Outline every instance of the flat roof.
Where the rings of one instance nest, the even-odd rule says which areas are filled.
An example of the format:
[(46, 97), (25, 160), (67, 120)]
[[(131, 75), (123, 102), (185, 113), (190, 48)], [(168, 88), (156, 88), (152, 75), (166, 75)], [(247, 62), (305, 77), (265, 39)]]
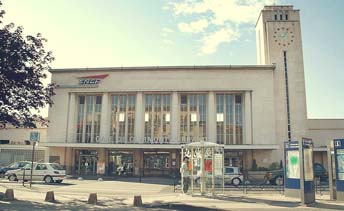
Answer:
[(269, 69), (273, 70), (277, 67), (273, 64), (274, 65), (210, 65), (176, 66), (147, 66), (125, 67), (110, 67), (80, 68), (55, 68), (48, 70), (53, 73), (64, 72), (80, 72), (95, 71), (93, 72), (102, 71), (136, 71), (157, 70), (161, 71), (168, 70), (224, 70), (222, 69), (231, 70), (264, 70)]

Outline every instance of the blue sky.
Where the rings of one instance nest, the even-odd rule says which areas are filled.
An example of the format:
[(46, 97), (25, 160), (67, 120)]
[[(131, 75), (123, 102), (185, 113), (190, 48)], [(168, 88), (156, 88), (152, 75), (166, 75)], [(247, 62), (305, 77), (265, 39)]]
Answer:
[[(42, 33), (48, 40), (46, 47), (53, 52), (56, 59), (52, 65), (53, 68), (84, 67), (171, 65), (252, 64), (256, 64), (256, 50), (254, 26), (260, 10), (264, 4), (271, 4), (272, 0), (204, 0), (193, 3), (189, 0), (144, 0), (104, 0), (100, 1), (92, 0), (51, 0), (47, 1), (37, 0), (3, 0), (3, 8), (6, 12), (5, 23), (13, 22), (24, 27), (24, 32), (28, 34)], [(301, 19), (306, 85), (308, 118), (344, 118), (344, 96), (342, 92), (344, 88), (344, 52), (344, 42), (342, 37), (344, 33), (343, 20), (344, 1), (340, 0), (325, 1), (321, 0), (275, 0), (279, 4), (292, 4), (297, 9), (301, 9)]]

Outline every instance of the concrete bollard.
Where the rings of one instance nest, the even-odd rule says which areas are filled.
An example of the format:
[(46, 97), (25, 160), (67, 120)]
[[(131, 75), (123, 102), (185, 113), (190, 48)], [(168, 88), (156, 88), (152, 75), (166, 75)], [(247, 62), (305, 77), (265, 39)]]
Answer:
[(103, 181), (103, 179), (102, 178), (98, 178), (98, 181)]
[(83, 181), (83, 178), (82, 177), (78, 177), (78, 179), (76, 180)]
[(90, 193), (88, 201), (88, 204), (97, 204), (97, 194), (95, 193)]
[(136, 195), (138, 196), (134, 196), (134, 199), (133, 206), (140, 207), (142, 207), (142, 199), (141, 195)]
[(5, 200), (14, 200), (14, 190), (12, 189), (6, 189), (6, 191), (4, 197)]
[(48, 191), (46, 194), (45, 201), (48, 202), (56, 202), (55, 199), (54, 195), (54, 191)]

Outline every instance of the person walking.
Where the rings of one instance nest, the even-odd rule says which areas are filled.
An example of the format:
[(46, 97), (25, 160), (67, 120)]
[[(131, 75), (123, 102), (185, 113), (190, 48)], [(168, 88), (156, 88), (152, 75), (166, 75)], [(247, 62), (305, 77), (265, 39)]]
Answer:
[(187, 193), (189, 187), (190, 179), (189, 161), (189, 157), (185, 156), (183, 159), (183, 163), (182, 163), (180, 171), (183, 179), (183, 193)]

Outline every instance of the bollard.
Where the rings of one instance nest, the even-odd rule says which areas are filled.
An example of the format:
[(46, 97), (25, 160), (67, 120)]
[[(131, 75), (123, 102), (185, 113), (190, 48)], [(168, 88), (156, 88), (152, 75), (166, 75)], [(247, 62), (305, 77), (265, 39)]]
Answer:
[(98, 181), (103, 181), (103, 179), (102, 178), (98, 178)]
[(76, 180), (83, 181), (83, 178), (82, 177), (78, 177), (78, 179)]
[(46, 194), (45, 201), (48, 202), (57, 202), (55, 201), (54, 192), (52, 191), (48, 191)]
[(88, 201), (88, 204), (97, 204), (97, 194), (95, 193), (90, 193)]
[(14, 190), (12, 189), (6, 189), (6, 191), (4, 197), (5, 200), (14, 200)]
[(142, 207), (142, 200), (141, 195), (136, 195), (138, 196), (134, 196), (134, 199), (133, 206), (140, 207)]

